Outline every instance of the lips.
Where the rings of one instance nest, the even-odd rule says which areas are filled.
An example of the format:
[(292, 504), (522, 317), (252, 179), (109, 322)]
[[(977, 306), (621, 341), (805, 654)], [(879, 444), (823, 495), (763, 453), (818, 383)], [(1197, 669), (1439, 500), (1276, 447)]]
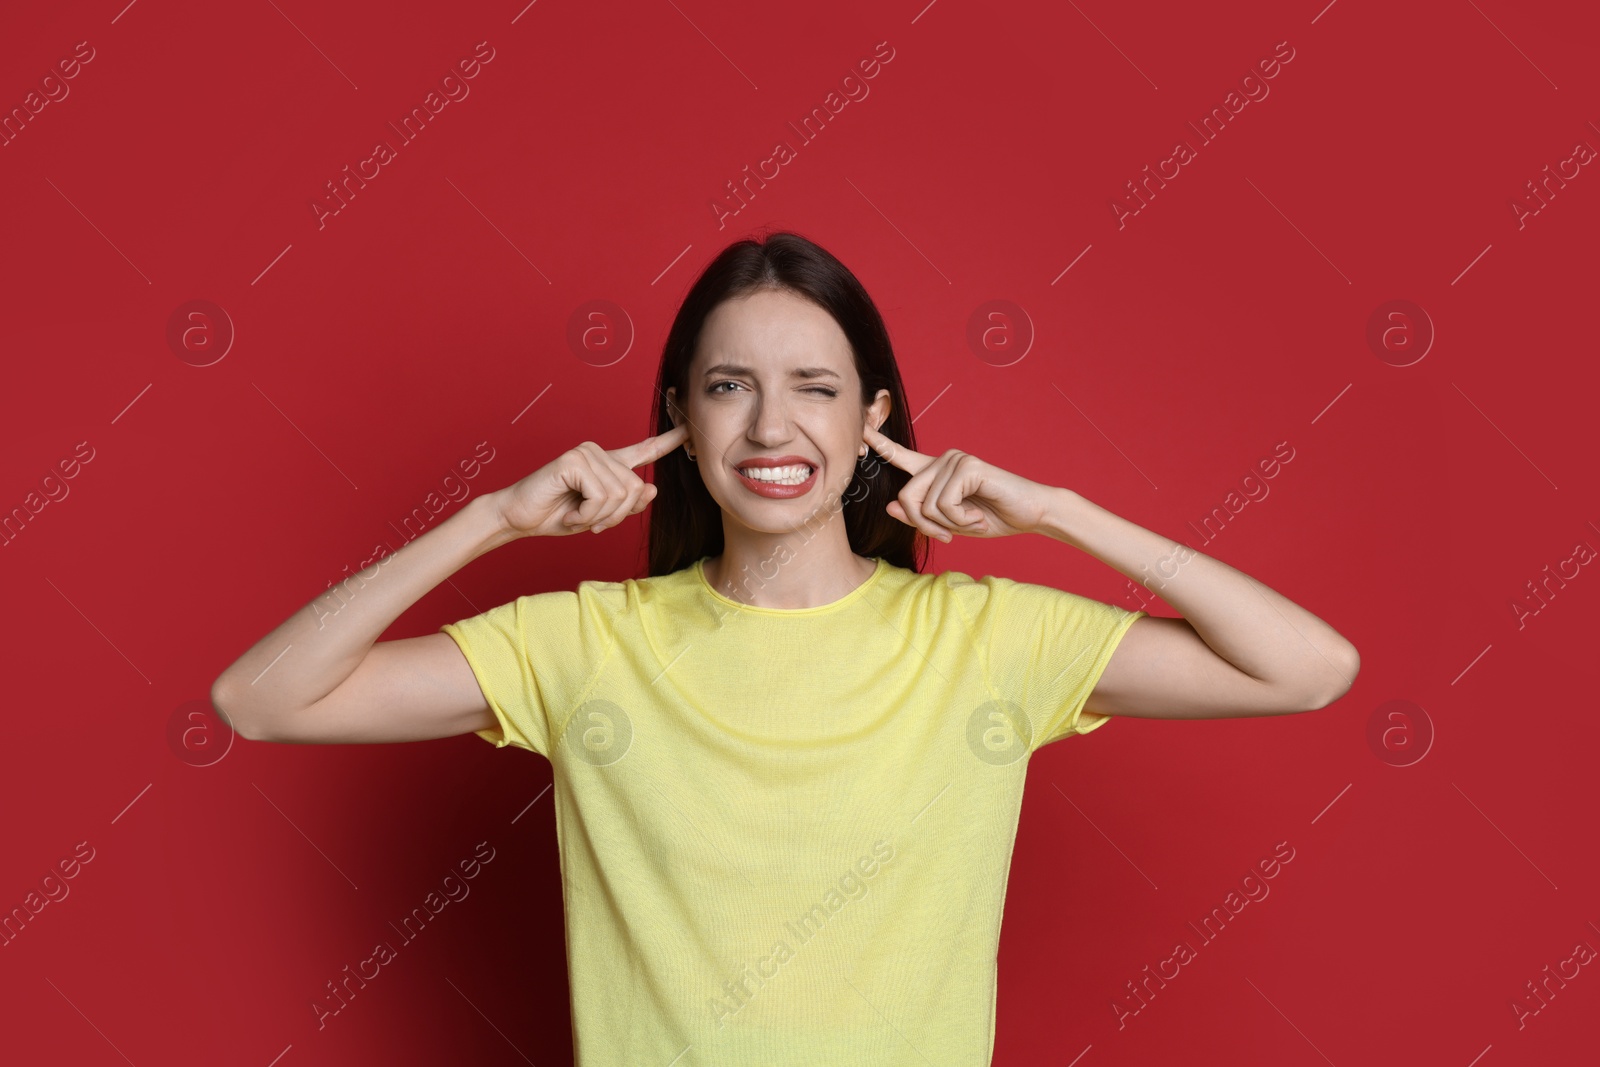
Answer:
[(802, 496), (809, 492), (816, 483), (819, 467), (810, 461), (797, 457), (778, 457), (777, 461), (764, 457), (758, 460), (746, 461), (742, 466), (746, 468), (766, 468), (796, 466), (810, 467), (809, 472), (803, 480), (793, 485), (771, 482), (764, 482), (746, 475), (741, 469), (735, 468), (740, 483), (751, 491), (763, 497), (784, 499)]

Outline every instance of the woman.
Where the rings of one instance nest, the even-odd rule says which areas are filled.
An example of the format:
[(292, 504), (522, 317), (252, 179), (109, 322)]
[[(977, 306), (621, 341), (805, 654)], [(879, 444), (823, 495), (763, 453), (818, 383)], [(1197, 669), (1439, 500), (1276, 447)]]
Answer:
[[(467, 733), (543, 755), (553, 764), (577, 1060), (581, 1064), (988, 1064), (993, 1049), (999, 924), (1028, 758), (1045, 744), (1102, 727), (1112, 715), (1177, 718), (1278, 714), (1321, 708), (1348, 690), (1360, 665), (1355, 648), (1320, 619), (1235, 569), (1107, 512), (1068, 489), (1035, 482), (955, 449), (934, 457), (917, 451), (885, 325), (855, 277), (828, 252), (795, 234), (730, 245), (690, 289), (667, 338), (656, 384), (654, 437), (610, 452), (587, 440), (511, 486), (482, 497), (387, 559), (326, 631), (308, 604), (219, 677), (212, 700), (245, 738), (290, 742), (408, 741)], [(397, 615), (471, 559), (519, 537), (603, 531), (650, 505), (650, 577), (525, 596), (421, 638), (376, 642)], [(1028, 534), (1069, 543), (1161, 593), (1185, 617), (1159, 619), (1037, 584), (919, 571), (928, 540)], [(654, 485), (634, 472), (654, 463)]]

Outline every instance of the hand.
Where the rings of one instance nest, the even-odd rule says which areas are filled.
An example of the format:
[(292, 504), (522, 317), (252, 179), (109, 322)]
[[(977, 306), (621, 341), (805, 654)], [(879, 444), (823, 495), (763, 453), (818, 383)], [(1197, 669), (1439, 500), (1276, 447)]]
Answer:
[(644, 509), (656, 494), (656, 487), (640, 478), (632, 469), (652, 463), (684, 443), (689, 433), (687, 423), (623, 448), (608, 451), (586, 440), (536, 471), (497, 493), (500, 515), (507, 528), (518, 536), (560, 536), (588, 529), (597, 533)]
[(953, 449), (936, 458), (907, 449), (867, 425), (862, 437), (869, 446), (893, 465), (913, 475), (887, 509), (891, 516), (949, 544), (953, 532), (979, 538), (1000, 537), (1036, 531), (1042, 525), (1051, 488), (993, 466), (970, 454)]

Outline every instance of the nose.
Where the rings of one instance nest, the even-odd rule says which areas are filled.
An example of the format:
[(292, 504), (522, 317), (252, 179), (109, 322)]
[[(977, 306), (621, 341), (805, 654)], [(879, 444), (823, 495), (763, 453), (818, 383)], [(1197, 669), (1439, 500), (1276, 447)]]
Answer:
[(790, 439), (790, 421), (784, 401), (773, 394), (767, 394), (758, 399), (754, 419), (748, 435), (752, 441), (756, 441), (764, 447), (769, 447)]

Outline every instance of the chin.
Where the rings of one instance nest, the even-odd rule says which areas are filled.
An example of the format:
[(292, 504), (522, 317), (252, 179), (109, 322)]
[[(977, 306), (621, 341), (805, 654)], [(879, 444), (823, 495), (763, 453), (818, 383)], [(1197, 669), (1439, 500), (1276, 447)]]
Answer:
[[(742, 501), (736, 506), (731, 506), (725, 501), (718, 501), (722, 511), (752, 532), (766, 534), (784, 534), (817, 527), (820, 518), (825, 518), (830, 514), (843, 514), (842, 494), (829, 488), (814, 491), (803, 498), (781, 499), (762, 499), (752, 498)], [(830, 501), (835, 502), (830, 509)]]

